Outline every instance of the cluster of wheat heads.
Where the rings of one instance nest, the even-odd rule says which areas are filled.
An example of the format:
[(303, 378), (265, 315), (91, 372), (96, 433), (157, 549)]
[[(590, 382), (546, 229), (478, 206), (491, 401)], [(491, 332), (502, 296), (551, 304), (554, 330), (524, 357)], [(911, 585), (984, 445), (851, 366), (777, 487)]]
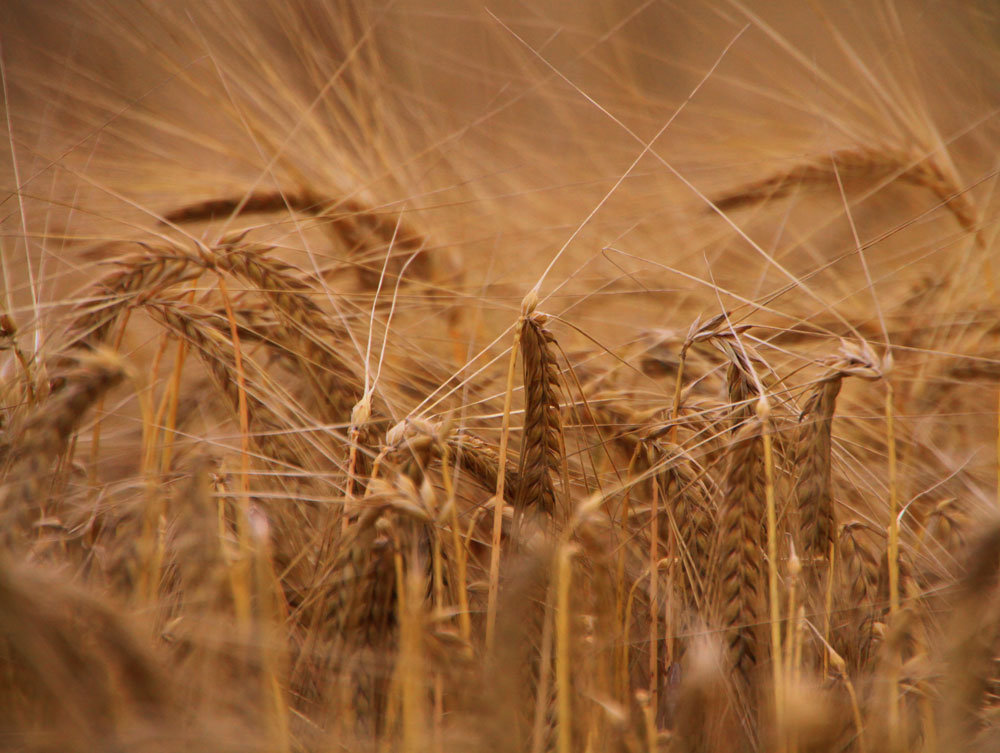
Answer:
[[(549, 70), (514, 75), (487, 58), (466, 61), (499, 92), (476, 117), (451, 104), (460, 126), (419, 146), (413, 136), (435, 125), (413, 114), (425, 74), (451, 65), (417, 12), (326, 3), (216, 3), (182, 14), (158, 10), (163, 37), (125, 4), (82, 3), (86, 17), (132, 30), (115, 49), (144, 52), (191, 101), (124, 102), (98, 88), (74, 90), (102, 72), (68, 63), (56, 79), (40, 63), (3, 72), (12, 174), (3, 222), (4, 284), (0, 332), (0, 750), (570, 751), (989, 751), (999, 747), (1000, 523), (995, 515), (997, 328), (990, 252), (997, 247), (990, 131), (964, 121), (945, 142), (897, 69), (869, 68), (834, 17), (821, 27), (872, 88), (836, 120), (838, 146), (780, 149), (760, 135), (753, 166), (731, 156), (685, 164), (617, 120), (608, 139), (606, 115), (626, 108), (640, 126), (653, 98), (636, 61), (650, 51), (626, 26), (634, 16), (667, 31), (677, 17), (649, 2), (573, 25), (585, 88)], [(831, 102), (796, 100), (778, 80), (687, 62), (699, 75), (677, 101), (694, 109), (695, 130), (744, 112), (750, 91), (804, 110)], [(719, 49), (762, 58), (793, 46), (767, 19), (735, 2), (702, 29), (723, 28)], [(503, 3), (486, 26), (522, 57), (549, 59), (532, 30), (563, 28), (546, 15), (528, 23)], [(65, 101), (20, 117), (20, 90), (45, 80), (106, 143), (56, 147), (73, 109)], [(531, 170), (512, 169), (480, 126), (498, 107), (518, 116), (494, 126), (531, 155)], [(38, 117), (52, 158), (25, 170), (22, 126)], [(523, 116), (563, 123), (566, 155), (548, 155), (543, 128), (520, 130)], [(663, 186), (675, 162), (689, 174), (725, 163), (725, 178)], [(213, 130), (230, 124), (263, 163), (250, 162)], [(717, 77), (741, 96), (695, 110)], [(819, 63), (806, 70), (833, 96), (847, 95)], [(182, 64), (170, 44), (187, 34), (195, 52)], [(418, 45), (409, 61), (379, 34)], [(59, 163), (48, 194), (34, 179)], [(194, 101), (206, 124), (180, 124)], [(981, 150), (949, 148), (970, 131)], [(207, 153), (223, 166), (195, 170)]]

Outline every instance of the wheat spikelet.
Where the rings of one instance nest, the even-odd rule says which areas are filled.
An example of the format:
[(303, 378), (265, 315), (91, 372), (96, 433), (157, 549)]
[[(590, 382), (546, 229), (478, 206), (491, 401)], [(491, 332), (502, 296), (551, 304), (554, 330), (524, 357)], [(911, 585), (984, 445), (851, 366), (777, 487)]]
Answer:
[(857, 534), (864, 525), (855, 521), (841, 525), (839, 540), (839, 569), (840, 574), (839, 601), (847, 611), (848, 623), (846, 630), (841, 633), (838, 651), (853, 669), (865, 666), (871, 654), (875, 613), (873, 605), (878, 594), (880, 570), (877, 558)]
[(540, 312), (532, 312), (523, 318), (521, 339), (523, 356), (523, 381), (525, 393), (525, 410), (524, 433), (519, 468), (521, 483), (516, 505), (522, 509), (531, 505), (547, 515), (556, 513), (556, 498), (553, 476), (559, 474), (563, 454), (559, 392), (560, 388), (559, 370), (554, 355), (554, 338), (545, 325), (548, 317)]
[(352, 257), (372, 253), (371, 266), (367, 265), (365, 256), (361, 256), (357, 268), (360, 280), (368, 288), (374, 288), (379, 282), (381, 261), (377, 254), (391, 245), (397, 256), (389, 271), (396, 276), (403, 271), (398, 256), (404, 254), (417, 254), (410, 266), (415, 274), (422, 279), (431, 274), (430, 262), (423, 250), (427, 248), (427, 239), (407, 223), (400, 221), (395, 217), (385, 217), (374, 208), (357, 199), (349, 198), (334, 200), (319, 196), (308, 191), (275, 192), (255, 192), (246, 196), (209, 200), (179, 208), (164, 215), (164, 221), (171, 223), (186, 223), (218, 219), (253, 213), (275, 212), (289, 209), (321, 218), (328, 222), (332, 234), (343, 241)]
[(764, 572), (762, 557), (764, 550), (761, 521), (764, 517), (763, 488), (763, 454), (760, 423), (754, 419), (736, 431), (729, 448), (729, 460), (718, 517), (714, 546), (712, 574), (715, 579), (712, 601), (718, 626), (724, 629), (724, 641), (730, 665), (748, 682), (758, 659), (760, 647), (756, 626), (763, 620)]
[(842, 383), (840, 372), (832, 372), (824, 377), (813, 389), (802, 412), (798, 443), (799, 452), (798, 481), (796, 488), (796, 508), (798, 513), (800, 538), (799, 549), (807, 566), (806, 570), (815, 580), (817, 563), (824, 561), (829, 557), (836, 524), (831, 486), (832, 423), (836, 402)]
[(343, 339), (328, 322), (329, 318), (308, 296), (313, 290), (292, 272), (293, 268), (267, 255), (267, 247), (244, 247), (224, 246), (218, 250), (214, 260), (217, 266), (245, 280), (270, 302), (275, 311), (284, 323), (283, 336), (277, 340), (298, 360), (301, 367), (311, 377), (319, 397), (329, 404), (331, 419), (338, 421), (347, 421), (361, 391), (355, 371), (330, 344)]
[[(234, 411), (239, 411), (239, 390), (232, 342), (216, 328), (205, 323), (205, 317), (186, 312), (176, 306), (158, 304), (150, 307), (149, 311), (169, 329), (195, 349), (211, 374), (217, 386), (230, 402)], [(248, 390), (246, 394), (251, 424), (256, 430), (251, 432), (251, 439), (258, 445), (265, 456), (288, 467), (300, 467), (305, 460), (302, 448), (293, 444), (294, 435), (286, 433), (289, 423), (276, 414), (269, 403), (257, 394), (256, 390)], [(254, 369), (247, 379), (248, 384), (266, 384), (267, 380), (262, 373)], [(251, 368), (245, 361), (244, 368)]]
[(828, 561), (832, 547), (836, 541), (836, 521), (831, 483), (832, 465), (832, 423), (843, 378), (850, 375), (871, 381), (881, 376), (881, 363), (865, 343), (853, 345), (843, 341), (840, 354), (827, 361), (830, 365), (823, 377), (813, 386), (800, 417), (800, 427), (798, 437), (798, 475), (795, 496), (798, 525), (799, 549), (808, 567), (807, 574), (814, 584), (818, 583), (820, 563)]
[[(679, 447), (666, 445), (657, 447), (660, 458), (653, 466), (660, 489), (661, 498), (671, 511), (670, 516), (675, 525), (680, 542), (680, 555), (691, 597), (691, 605), (696, 609), (701, 609), (706, 584), (705, 577), (711, 562), (715, 509), (711, 493), (705, 482), (705, 472), (689, 454)], [(670, 531), (670, 525), (660, 525), (661, 536), (666, 536)]]
[(46, 400), (33, 408), (13, 434), (15, 438), (6, 461), (0, 510), (3, 516), (3, 543), (9, 547), (23, 534), (33, 513), (38, 511), (45, 497), (44, 486), (48, 479), (48, 465), (65, 451), (72, 436), (78, 429), (88, 409), (105, 393), (124, 379), (126, 372), (124, 363), (115, 355), (104, 350), (80, 356), (56, 378), (56, 386)]
[(824, 187), (837, 184), (837, 177), (844, 181), (862, 181), (899, 180), (931, 191), (949, 210), (963, 229), (975, 236), (980, 246), (985, 244), (978, 227), (976, 207), (955, 181), (935, 159), (923, 156), (919, 152), (880, 147), (853, 147), (840, 149), (809, 159), (786, 170), (750, 183), (716, 197), (711, 201), (718, 209), (725, 212), (754, 205), (772, 199), (785, 197), (798, 187)]
[[(480, 437), (464, 431), (450, 434), (445, 442), (462, 468), (472, 476), (485, 490), (492, 492), (496, 489), (499, 466), (499, 452)], [(509, 504), (515, 504), (520, 493), (521, 479), (513, 463), (508, 460), (505, 471), (504, 499)]]
[(83, 342), (92, 345), (106, 342), (114, 326), (128, 309), (151, 299), (167, 288), (197, 278), (205, 270), (204, 260), (175, 248), (145, 247), (144, 253), (118, 262), (121, 268), (96, 284), (94, 297), (100, 301), (99, 305), (88, 302), (69, 325), (70, 343)]
[(328, 321), (329, 317), (309, 298), (314, 289), (296, 274), (294, 268), (271, 257), (266, 247), (224, 244), (217, 249), (200, 248), (198, 254), (190, 254), (174, 246), (147, 247), (142, 255), (121, 262), (123, 269), (108, 277), (96, 286), (107, 293), (112, 302), (92, 311), (89, 306), (70, 325), (71, 341), (81, 340), (93, 344), (106, 339), (113, 325), (128, 308), (155, 301), (158, 294), (167, 288), (198, 277), (204, 271), (227, 272), (243, 280), (268, 300), (283, 325), (277, 329), (251, 309), (240, 312), (244, 331), (250, 331), (257, 340), (261, 337), (249, 319), (266, 326), (266, 341), (284, 349), (310, 378), (319, 399), (328, 407), (331, 420), (346, 421), (360, 391), (356, 374), (330, 343), (342, 339)]

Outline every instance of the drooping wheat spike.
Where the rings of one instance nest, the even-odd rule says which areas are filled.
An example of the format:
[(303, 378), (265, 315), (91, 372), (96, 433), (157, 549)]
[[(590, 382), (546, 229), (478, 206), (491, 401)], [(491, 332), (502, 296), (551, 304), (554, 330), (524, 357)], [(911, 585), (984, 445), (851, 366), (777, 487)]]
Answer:
[(816, 574), (816, 563), (825, 561), (829, 555), (836, 525), (831, 485), (832, 422), (837, 398), (841, 388), (842, 375), (834, 370), (825, 376), (813, 389), (802, 412), (798, 444), (801, 455), (797, 470), (799, 475), (796, 496), (800, 535), (799, 550), (807, 566), (807, 573)]
[(718, 515), (711, 574), (715, 578), (713, 600), (716, 624), (724, 630), (724, 642), (730, 664), (747, 683), (759, 659), (762, 645), (758, 640), (757, 627), (765, 619), (763, 605), (765, 583), (763, 558), (764, 548), (762, 521), (764, 517), (763, 452), (760, 423), (753, 419), (736, 431), (730, 446), (723, 496)]
[[(496, 489), (499, 466), (499, 452), (480, 437), (464, 431), (452, 433), (446, 440), (450, 453), (458, 460), (460, 467), (468, 473), (487, 491), (492, 492)], [(504, 497), (506, 502), (514, 505), (520, 492), (521, 480), (514, 463), (507, 461), (505, 471)]]
[(877, 358), (865, 344), (851, 345), (844, 342), (840, 354), (828, 361), (829, 368), (812, 389), (801, 414), (798, 441), (799, 458), (797, 465), (798, 476), (795, 495), (799, 535), (799, 550), (807, 567), (807, 574), (815, 586), (819, 573), (819, 563), (826, 562), (835, 543), (836, 520), (831, 482), (832, 476), (832, 426), (837, 400), (845, 376), (854, 376), (870, 380), (879, 378), (881, 366)]
[(756, 374), (750, 360), (750, 354), (745, 344), (735, 343), (729, 338), (718, 337), (712, 341), (727, 357), (729, 361), (727, 372), (727, 390), (729, 402), (729, 419), (731, 430), (735, 432), (755, 415), (755, 404), (760, 392)]
[(327, 400), (331, 420), (346, 422), (361, 391), (355, 371), (335, 347), (344, 338), (329, 322), (330, 317), (309, 297), (315, 291), (294, 273), (294, 268), (269, 256), (267, 247), (247, 246), (221, 246), (215, 254), (217, 268), (224, 269), (247, 282), (269, 302), (284, 325), (279, 344), (287, 344), (287, 350), (297, 358), (300, 366), (310, 378), (318, 397)]
[(522, 510), (531, 505), (547, 515), (556, 513), (556, 496), (553, 477), (559, 475), (563, 456), (559, 392), (561, 388), (558, 367), (554, 352), (554, 337), (546, 327), (547, 316), (539, 312), (532, 312), (523, 318), (522, 341), (525, 405), (524, 433), (519, 468), (521, 483), (516, 505)]
[[(177, 306), (158, 304), (148, 308), (153, 317), (194, 348), (212, 376), (217, 386), (230, 402), (233, 410), (238, 412), (240, 403), (233, 344), (219, 329), (206, 323), (205, 318), (185, 311)], [(289, 422), (278, 416), (267, 399), (255, 389), (248, 389), (246, 393), (249, 416), (253, 430), (250, 437), (267, 457), (288, 467), (301, 467), (304, 461), (302, 449), (294, 443), (295, 435), (288, 432)], [(248, 385), (259, 385), (267, 382), (262, 372), (253, 368), (253, 373), (246, 376)], [(244, 367), (251, 368), (248, 363), (244, 360)]]
[(918, 152), (884, 147), (854, 147), (835, 150), (829, 153), (813, 157), (786, 170), (753, 182), (714, 197), (712, 201), (716, 208), (724, 212), (787, 196), (798, 187), (810, 188), (836, 186), (838, 175), (842, 181), (866, 181), (871, 182), (899, 180), (931, 191), (949, 210), (963, 229), (975, 236), (979, 245), (984, 246), (984, 240), (978, 227), (976, 208), (966, 193), (961, 189), (956, 180), (933, 156), (925, 156)]
[[(699, 609), (704, 607), (703, 601), (712, 549), (715, 508), (710, 490), (706, 485), (705, 472), (690, 455), (681, 448), (671, 445), (658, 446), (661, 459), (656, 464), (656, 481), (660, 487), (660, 497), (664, 505), (670, 507), (670, 515), (680, 539), (679, 555), (690, 591), (692, 607)], [(666, 522), (659, 527), (662, 536), (666, 537), (672, 527)]]
[(70, 343), (83, 342), (89, 345), (95, 345), (106, 342), (113, 328), (127, 310), (153, 298), (167, 288), (195, 279), (203, 273), (206, 264), (202, 258), (185, 252), (177, 247), (144, 247), (144, 253), (117, 262), (120, 268), (96, 284), (91, 299), (80, 307), (79, 313), (69, 325)]
[(198, 253), (190, 253), (173, 245), (146, 247), (144, 253), (121, 262), (123, 267), (97, 285), (110, 300), (94, 310), (89, 304), (70, 326), (71, 340), (94, 344), (104, 341), (119, 318), (129, 308), (152, 301), (167, 288), (198, 277), (205, 271), (227, 272), (247, 283), (268, 301), (283, 325), (280, 330), (268, 325), (266, 338), (270, 344), (284, 348), (308, 377), (321, 403), (328, 406), (330, 420), (346, 421), (360, 391), (355, 371), (342, 357), (334, 344), (343, 340), (339, 331), (329, 323), (329, 318), (310, 297), (315, 292), (293, 268), (268, 254), (269, 248), (246, 245), (224, 244), (217, 249), (198, 248)]
[(354, 198), (330, 199), (304, 190), (289, 192), (271, 191), (255, 192), (246, 196), (209, 200), (179, 208), (164, 215), (164, 220), (171, 223), (185, 223), (213, 220), (253, 213), (279, 212), (288, 209), (321, 218), (329, 223), (331, 233), (345, 244), (352, 258), (358, 257), (357, 269), (360, 280), (368, 288), (378, 284), (382, 265), (381, 254), (391, 245), (394, 252), (393, 262), (388, 271), (397, 276), (402, 270), (402, 257), (417, 254), (408, 269), (421, 280), (431, 274), (430, 258), (422, 251), (428, 247), (427, 239), (408, 223), (400, 221), (395, 213), (379, 213), (376, 208)]
[(164, 220), (169, 223), (188, 223), (221, 219), (228, 217), (256, 213), (277, 212), (287, 208), (304, 213), (316, 214), (331, 203), (307, 190), (290, 192), (272, 191), (264, 191), (254, 192), (248, 195), (208, 200), (187, 205), (170, 211), (164, 214)]
[(87, 411), (99, 398), (125, 378), (126, 369), (122, 360), (111, 352), (100, 350), (94, 353), (78, 356), (73, 364), (59, 375), (48, 398), (33, 408), (18, 428), (12, 428), (14, 439), (6, 461), (4, 487), (0, 493), (3, 545), (8, 547), (25, 534), (31, 519), (39, 510), (45, 496), (44, 486), (50, 480), (48, 470), (51, 463), (65, 451), (72, 436), (78, 429)]
[(837, 650), (846, 660), (850, 668), (857, 669), (866, 666), (871, 654), (875, 616), (874, 604), (877, 598), (880, 570), (877, 558), (859, 535), (863, 525), (855, 520), (841, 526), (839, 540), (839, 563), (840, 580), (838, 601), (847, 611), (847, 627), (838, 634)]

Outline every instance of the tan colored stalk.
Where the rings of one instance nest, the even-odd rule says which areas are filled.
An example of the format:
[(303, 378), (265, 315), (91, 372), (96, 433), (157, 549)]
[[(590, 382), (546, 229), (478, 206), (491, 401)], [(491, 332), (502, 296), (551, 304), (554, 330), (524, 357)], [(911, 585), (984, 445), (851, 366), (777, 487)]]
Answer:
[(426, 585), (418, 572), (412, 568), (404, 579), (401, 569), (402, 558), (397, 552), (397, 579), (400, 584), (405, 583), (406, 593), (405, 599), (400, 599), (399, 654), (397, 661), (397, 671), (400, 679), (402, 715), (402, 741), (401, 750), (405, 753), (415, 753), (426, 750), (427, 743), (426, 718), (426, 695), (425, 658), (423, 654), (422, 605)]
[(252, 540), (252, 550), (254, 593), (258, 611), (257, 628), (263, 679), (263, 695), (270, 700), (269, 725), (271, 729), (272, 747), (277, 753), (287, 753), (290, 749), (288, 702), (282, 686), (283, 663), (279, 651), (279, 629), (282, 623), (281, 592), (274, 570), (268, 521), (260, 510), (248, 510), (247, 528)]
[[(541, 644), (539, 652), (539, 675), (535, 690), (535, 703), (532, 736), (531, 753), (545, 753), (549, 738), (549, 721), (551, 705), (550, 693), (552, 680), (553, 650), (555, 623), (558, 616), (556, 601), (558, 582), (550, 577), (546, 588), (542, 626)], [(559, 552), (556, 552), (556, 571), (559, 567)]]
[[(619, 643), (620, 653), (617, 676), (618, 702), (623, 703), (628, 702), (629, 621), (629, 610), (635, 585), (626, 594), (626, 565), (627, 547), (623, 541), (618, 547), (616, 567), (616, 623), (621, 631)], [(619, 525), (622, 531), (629, 531), (629, 523), (631, 499), (635, 484), (633, 480), (636, 463), (643, 446), (637, 443), (633, 451), (626, 474), (627, 484), (623, 495)]]
[[(162, 538), (159, 534), (164, 510), (163, 498), (152, 468), (156, 451), (157, 428), (160, 424), (152, 409), (152, 388), (138, 390), (138, 402), (142, 420), (141, 465), (140, 469), (144, 480), (145, 499), (141, 532), (137, 545), (139, 578), (136, 590), (139, 608), (150, 608), (158, 601), (163, 557)], [(158, 361), (168, 342), (168, 336), (163, 334), (155, 360)], [(154, 367), (151, 373), (156, 374), (158, 369)]]
[(776, 729), (784, 730), (785, 696), (784, 675), (782, 665), (781, 638), (781, 614), (778, 585), (778, 535), (775, 490), (775, 477), (771, 415), (771, 410), (766, 395), (762, 394), (757, 403), (756, 410), (758, 419), (761, 423), (764, 454), (767, 542), (768, 562), (768, 592), (773, 690), (776, 714)]
[(659, 565), (660, 557), (658, 548), (659, 542), (659, 520), (660, 488), (658, 484), (653, 483), (650, 504), (651, 510), (649, 528), (649, 554), (648, 565), (650, 574), (649, 593), (649, 640), (648, 691), (651, 706), (655, 708), (657, 704), (659, 679), (659, 646), (660, 640), (659, 617)]
[(503, 511), (505, 496), (506, 473), (500, 473), (499, 468), (506, 468), (510, 425), (510, 417), (516, 362), (521, 340), (522, 323), (520, 320), (515, 328), (508, 368), (498, 457), (498, 471), (496, 475), (496, 489), (494, 497), (494, 514), (491, 544), (485, 639), (487, 655), (491, 655), (495, 644), (497, 610), (499, 590)]
[(461, 540), (461, 531), (458, 515), (456, 496), (452, 475), (447, 442), (441, 442), (442, 462), (442, 476), (446, 499), (446, 505), (450, 516), (449, 525), (451, 530), (452, 557), (455, 562), (456, 576), (454, 588), (458, 602), (458, 612), (460, 635), (467, 652), (471, 652), (471, 617), (469, 607), (467, 575), (467, 564), (468, 552)]
[[(784, 645), (783, 666), (785, 673), (783, 684), (785, 688), (791, 687), (793, 681), (792, 677), (795, 648), (794, 633), (795, 629), (794, 620), (799, 608), (797, 601), (802, 566), (793, 544), (788, 560), (787, 567), (789, 584), (788, 589), (788, 604), (785, 640)], [(787, 702), (789, 698), (782, 699)]]
[[(898, 498), (895, 431), (894, 422), (894, 391), (891, 383), (887, 381), (886, 386), (885, 408), (888, 460), (889, 514), (887, 555), (890, 611), (890, 623), (894, 630), (900, 609), (899, 578), (899, 561)], [(890, 661), (889, 676), (887, 684), (888, 700), (888, 719), (889, 745), (891, 753), (897, 753), (901, 748), (899, 694), (899, 660), (894, 656)]]
[(571, 655), (571, 615), (570, 592), (573, 550), (571, 546), (563, 545), (557, 553), (557, 586), (555, 635), (556, 643), (556, 677), (558, 730), (557, 741), (557, 753), (571, 753), (573, 720), (572, 716)]
[(250, 497), (250, 431), (246, 384), (242, 353), (236, 323), (225, 281), (220, 277), (218, 281), (219, 292), (227, 313), (232, 341), (237, 394), (237, 409), (241, 434), (240, 471), (240, 493), (238, 497), (236, 526), (239, 554), (232, 566), (232, 584), (238, 624), (247, 631), (250, 627), (251, 591), (249, 587), (249, 569), (252, 550), (249, 525)]

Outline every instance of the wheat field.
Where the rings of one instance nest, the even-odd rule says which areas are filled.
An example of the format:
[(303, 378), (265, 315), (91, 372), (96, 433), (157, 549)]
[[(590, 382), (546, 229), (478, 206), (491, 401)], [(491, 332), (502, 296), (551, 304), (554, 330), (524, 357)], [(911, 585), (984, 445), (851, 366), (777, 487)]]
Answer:
[(990, 0), (679, 1), (206, 0), (160, 3), (119, 0), (9, 0), (0, 7), (3, 136), (0, 154), (0, 749), (15, 751), (403, 751), (785, 753), (1000, 750), (999, 275), (1000, 9)]

